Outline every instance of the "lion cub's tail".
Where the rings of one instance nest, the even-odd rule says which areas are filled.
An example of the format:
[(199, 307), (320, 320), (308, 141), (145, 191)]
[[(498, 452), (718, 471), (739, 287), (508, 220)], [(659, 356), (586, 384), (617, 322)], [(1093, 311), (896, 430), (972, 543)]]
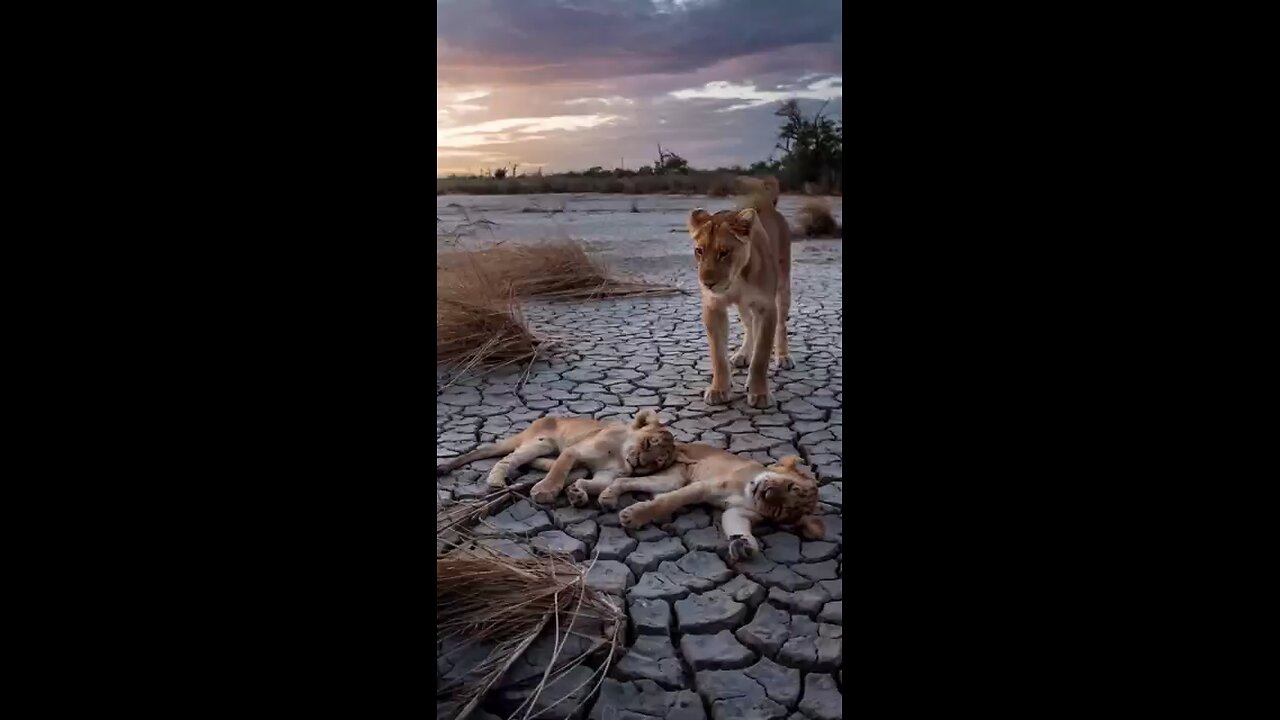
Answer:
[(746, 189), (748, 194), (742, 205), (743, 209), (750, 207), (758, 211), (768, 209), (775, 209), (780, 195), (780, 185), (776, 177), (772, 176), (757, 177), (747, 176), (740, 176), (738, 180), (741, 186)]

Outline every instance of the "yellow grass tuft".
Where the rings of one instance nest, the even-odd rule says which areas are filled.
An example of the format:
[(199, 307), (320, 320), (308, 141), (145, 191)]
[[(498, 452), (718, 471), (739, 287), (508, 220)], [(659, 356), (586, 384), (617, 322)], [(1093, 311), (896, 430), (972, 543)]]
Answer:
[(463, 248), (437, 253), (436, 291), (437, 363), (456, 378), (474, 371), (489, 371), (512, 365), (521, 366), (533, 360), (545, 343), (530, 332), (521, 311), (520, 299), (581, 300), (611, 297), (665, 295), (680, 292), (669, 286), (623, 280), (612, 276), (604, 265), (592, 259), (576, 241), (555, 241), (532, 245), (502, 245), (473, 250)]
[(496, 287), (482, 268), (459, 265), (448, 272), (437, 271), (436, 303), (437, 363), (452, 373), (461, 374), (477, 368), (494, 368), (523, 362), (533, 358), (540, 343), (527, 329), (517, 300), (510, 290)]
[(505, 245), (480, 249), (437, 254), (437, 277), (470, 267), (480, 267), (494, 288), (508, 288), (516, 297), (550, 300), (574, 300), (643, 295), (666, 295), (678, 292), (675, 288), (648, 283), (627, 281), (612, 276), (606, 266), (589, 256), (579, 243), (571, 241), (550, 241), (537, 244)]

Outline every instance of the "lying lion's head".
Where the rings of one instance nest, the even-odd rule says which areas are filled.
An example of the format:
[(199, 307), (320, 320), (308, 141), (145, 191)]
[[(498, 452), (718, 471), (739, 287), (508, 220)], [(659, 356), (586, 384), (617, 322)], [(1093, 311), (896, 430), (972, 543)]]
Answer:
[(756, 216), (756, 211), (750, 208), (736, 211), (722, 211), (713, 215), (700, 208), (695, 208), (688, 217), (688, 227), (695, 246), (694, 252), (697, 263), (699, 280), (705, 289), (718, 294), (726, 292), (732, 283), (740, 274), (750, 259), (749, 235)]
[(796, 467), (799, 457), (793, 455), (783, 458), (778, 464), (769, 466), (752, 480), (749, 490), (754, 501), (756, 511), (769, 520), (779, 524), (798, 524), (807, 538), (821, 537), (825, 532), (822, 521), (813, 516), (818, 500), (818, 487), (815, 481)]
[(623, 446), (623, 457), (630, 466), (632, 475), (646, 475), (664, 470), (674, 462), (676, 453), (674, 438), (670, 431), (663, 427), (655, 411), (646, 409), (637, 414), (628, 429), (628, 434)]

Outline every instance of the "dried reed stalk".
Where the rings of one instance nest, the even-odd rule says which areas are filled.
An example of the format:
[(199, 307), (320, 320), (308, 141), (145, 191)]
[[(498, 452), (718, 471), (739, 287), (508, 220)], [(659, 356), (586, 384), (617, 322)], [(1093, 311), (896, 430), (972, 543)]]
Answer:
[[(549, 624), (555, 631), (555, 649), (548, 668), (523, 704), (509, 717), (514, 718), (524, 710), (524, 719), (534, 718), (575, 694), (585, 682), (536, 714), (531, 714), (543, 690), (599, 649), (610, 647), (605, 664), (590, 677), (599, 686), (616, 652), (622, 625), (622, 611), (601, 594), (586, 587), (585, 578), (590, 567), (584, 568), (566, 556), (550, 554), (529, 559), (511, 559), (488, 547), (467, 542), (437, 561), (437, 635), (440, 640), (460, 639), (460, 649), (482, 641), (496, 643), (483, 661), (469, 672), (465, 681), (441, 688), (442, 694), (451, 694), (462, 706), (454, 720), (462, 720), (482, 701), (484, 697)], [(600, 623), (609, 636), (596, 638), (586, 651), (558, 665), (562, 649), (580, 619)], [(466, 540), (470, 540), (465, 531), (454, 530)]]

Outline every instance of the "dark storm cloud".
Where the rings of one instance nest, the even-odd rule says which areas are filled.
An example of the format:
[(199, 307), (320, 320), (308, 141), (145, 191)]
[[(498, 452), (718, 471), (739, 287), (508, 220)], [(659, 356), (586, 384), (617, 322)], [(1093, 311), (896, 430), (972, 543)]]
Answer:
[[(634, 75), (685, 73), (733, 59), (757, 56), (758, 65), (775, 71), (785, 69), (779, 65), (813, 64), (813, 57), (782, 54), (770, 60), (770, 51), (800, 46), (828, 46), (819, 63), (839, 73), (840, 2), (833, 0), (804, 2), (769, 0), (710, 0), (681, 3), (626, 0), (438, 0), (437, 73), (455, 83), (500, 82), (561, 82), (574, 79), (610, 78)], [(749, 59), (742, 69), (750, 71)]]

